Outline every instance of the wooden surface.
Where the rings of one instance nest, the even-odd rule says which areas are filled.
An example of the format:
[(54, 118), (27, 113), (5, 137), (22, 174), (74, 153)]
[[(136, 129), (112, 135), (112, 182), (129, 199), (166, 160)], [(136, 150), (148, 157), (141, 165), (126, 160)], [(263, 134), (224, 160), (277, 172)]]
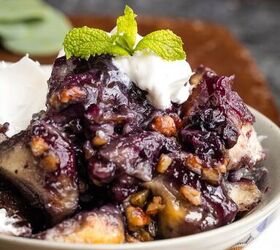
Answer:
[[(182, 19), (150, 18), (138, 18), (139, 33), (143, 35), (157, 29), (171, 29), (177, 34), (181, 36), (185, 44), (185, 49), (187, 53), (187, 59), (193, 68), (201, 64), (203, 64), (213, 69), (219, 74), (230, 75), (234, 74), (236, 78), (234, 87), (245, 101), (247, 103), (263, 113), (277, 123), (280, 124), (279, 114), (271, 94), (264, 78), (251, 57), (248, 50), (241, 45), (231, 34), (228, 30), (220, 26), (208, 23), (197, 21), (190, 21)], [(93, 27), (100, 28), (110, 31), (115, 23), (115, 18), (99, 17), (90, 17), (82, 16), (80, 17), (72, 17), (71, 20), (74, 26), (81, 26), (85, 25)], [(10, 53), (0, 49), (0, 60), (4, 60), (15, 61), (21, 57)], [(49, 57), (33, 57), (41, 63), (52, 63), (56, 55)]]

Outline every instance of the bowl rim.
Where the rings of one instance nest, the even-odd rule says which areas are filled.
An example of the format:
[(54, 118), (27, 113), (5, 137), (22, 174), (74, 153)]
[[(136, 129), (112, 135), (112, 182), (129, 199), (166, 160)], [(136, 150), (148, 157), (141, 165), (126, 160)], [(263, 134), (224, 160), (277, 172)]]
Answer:
[[(220, 233), (225, 233), (230, 232), (249, 224), (254, 225), (258, 223), (266, 218), (275, 211), (280, 204), (280, 191), (277, 195), (261, 209), (257, 209), (245, 217), (239, 220), (227, 225), (214, 229), (204, 232), (199, 233), (192, 235), (179, 237), (170, 239), (166, 239), (158, 240), (150, 242), (130, 243), (118, 244), (98, 244), (94, 245), (80, 244), (58, 242), (54, 242), (46, 240), (33, 239), (13, 236), (4, 235), (0, 235), (0, 243), (4, 241), (11, 241), (28, 246), (45, 247), (49, 247), (57, 250), (66, 248), (70, 250), (78, 249), (83, 250), (92, 250), (96, 249), (103, 250), (113, 250), (118, 249), (127, 250), (131, 250), (137, 247), (137, 249), (143, 249), (147, 248), (172, 246), (189, 243), (191, 242), (195, 242), (204, 238), (219, 236)], [(255, 109), (249, 106), (249, 108), (253, 114), (259, 117), (266, 124), (278, 132), (280, 138), (280, 128), (272, 121), (264, 115)]]

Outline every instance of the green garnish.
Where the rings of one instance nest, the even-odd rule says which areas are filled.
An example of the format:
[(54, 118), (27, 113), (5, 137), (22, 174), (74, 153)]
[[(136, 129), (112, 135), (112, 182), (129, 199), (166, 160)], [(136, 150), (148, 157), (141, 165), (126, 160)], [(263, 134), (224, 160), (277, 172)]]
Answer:
[(73, 55), (82, 58), (88, 59), (92, 55), (97, 55), (109, 53), (109, 49), (112, 45), (110, 36), (106, 32), (99, 29), (95, 29), (91, 28), (84, 26), (86, 27), (72, 29), (66, 36), (64, 42), (64, 47), (67, 59)]
[(116, 33), (111, 36), (111, 35), (102, 30), (86, 27), (72, 29), (66, 36), (63, 44), (67, 59), (73, 56), (87, 59), (92, 55), (109, 54), (115, 56), (115, 55), (124, 56), (132, 55), (137, 51), (145, 51), (151, 53), (151, 52), (161, 57), (166, 60), (172, 61), (185, 59), (186, 55), (183, 49), (183, 43), (180, 37), (176, 35), (170, 30), (161, 30), (153, 32), (147, 35), (136, 45), (137, 28), (136, 15), (130, 7), (126, 6), (124, 11), (124, 15), (119, 17), (117, 20), (117, 26)]
[(158, 30), (160, 31), (155, 31), (147, 35), (141, 40), (140, 40), (135, 49), (135, 51), (142, 50), (146, 50), (154, 52), (156, 54), (166, 60), (178, 60), (185, 59), (186, 55), (183, 49), (183, 43), (181, 39), (181, 38), (176, 35), (170, 30)]
[(137, 26), (136, 17), (135, 13), (133, 11), (130, 7), (126, 6), (124, 12), (124, 16), (122, 16), (118, 17), (117, 22), (117, 35), (115, 36), (122, 38), (127, 45), (128, 49), (132, 52), (134, 47), (138, 30)]

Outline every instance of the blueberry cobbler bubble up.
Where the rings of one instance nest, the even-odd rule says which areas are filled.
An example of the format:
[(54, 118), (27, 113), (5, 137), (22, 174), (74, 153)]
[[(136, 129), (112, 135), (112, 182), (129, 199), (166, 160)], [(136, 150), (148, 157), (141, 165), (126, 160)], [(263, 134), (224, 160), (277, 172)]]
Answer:
[(4, 223), (0, 222), (0, 234), (71, 243), (101, 244), (149, 241), (195, 234), (229, 224), (249, 212), (259, 203), (266, 188), (267, 171), (262, 162), (265, 156), (253, 126), (254, 117), (237, 93), (232, 88), (234, 77), (220, 76), (202, 65), (192, 72), (187, 62), (181, 39), (169, 30), (155, 31), (142, 38), (138, 34), (134, 11), (127, 6), (124, 15), (118, 18), (116, 28), (110, 33), (86, 27), (73, 29), (66, 37), (64, 43), (65, 56), (56, 58), (48, 85), (49, 89), (46, 104), (46, 110), (35, 114), (27, 129), (9, 138), (5, 134), (8, 128), (6, 124), (0, 127), (0, 215)]

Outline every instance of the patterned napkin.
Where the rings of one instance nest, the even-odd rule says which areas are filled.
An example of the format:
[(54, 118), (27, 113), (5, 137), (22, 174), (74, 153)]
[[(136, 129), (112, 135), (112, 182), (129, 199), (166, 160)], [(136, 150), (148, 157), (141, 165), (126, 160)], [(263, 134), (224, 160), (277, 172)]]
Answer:
[(274, 250), (279, 249), (280, 241), (275, 235), (278, 232), (280, 223), (280, 208), (279, 210), (275, 212), (259, 224), (249, 235), (234, 246), (227, 250), (255, 250), (262, 249)]

